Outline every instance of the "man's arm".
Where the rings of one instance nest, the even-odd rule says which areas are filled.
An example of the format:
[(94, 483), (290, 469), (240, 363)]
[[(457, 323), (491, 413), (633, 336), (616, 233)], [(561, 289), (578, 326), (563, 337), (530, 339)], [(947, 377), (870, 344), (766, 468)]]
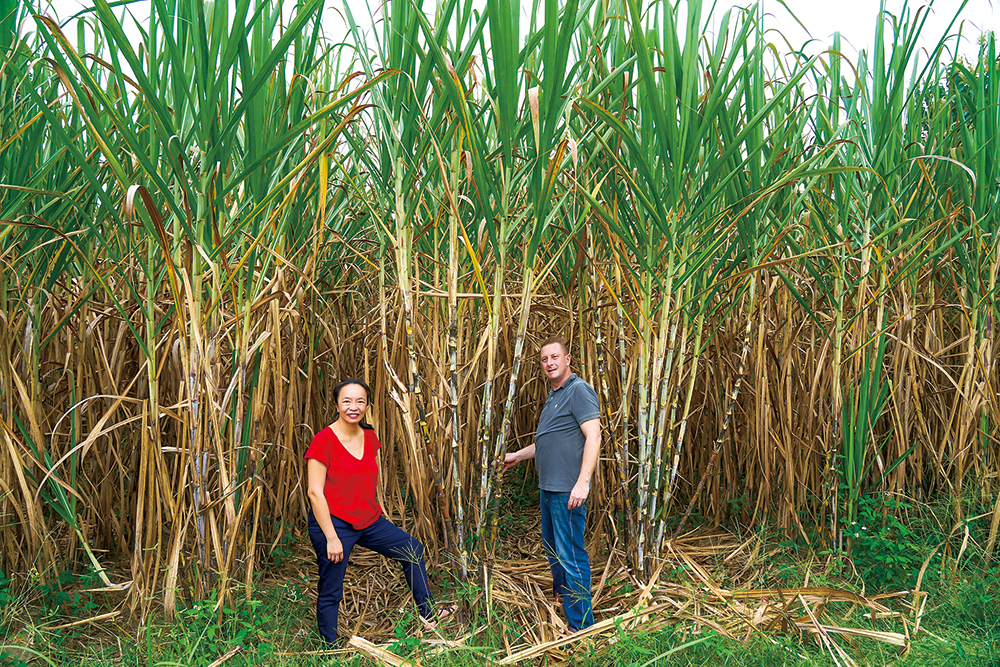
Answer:
[(601, 442), (601, 428), (599, 418), (594, 418), (579, 425), (585, 436), (585, 441), (580, 473), (577, 481), (570, 494), (568, 502), (568, 509), (572, 510), (584, 504), (589, 494), (591, 478), (598, 462)]
[(532, 444), (517, 451), (505, 454), (503, 472), (505, 472), (513, 466), (521, 462), (535, 457), (535, 443)]

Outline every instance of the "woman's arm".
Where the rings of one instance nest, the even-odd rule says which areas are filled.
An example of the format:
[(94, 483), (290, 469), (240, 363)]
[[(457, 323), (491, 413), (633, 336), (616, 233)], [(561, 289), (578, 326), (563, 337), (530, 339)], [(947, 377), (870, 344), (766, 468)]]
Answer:
[(327, 539), (327, 556), (330, 561), (338, 564), (343, 558), (343, 547), (334, 527), (330, 517), (329, 507), (324, 492), (327, 473), (327, 468), (320, 462), (314, 459), (307, 459), (307, 468), (308, 495), (316, 521)]

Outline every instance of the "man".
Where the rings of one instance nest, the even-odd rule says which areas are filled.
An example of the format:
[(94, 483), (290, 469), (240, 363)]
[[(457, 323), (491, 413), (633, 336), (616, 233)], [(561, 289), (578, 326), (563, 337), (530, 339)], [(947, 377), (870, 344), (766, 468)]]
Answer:
[(505, 456), (504, 470), (531, 458), (535, 458), (539, 479), (543, 547), (551, 568), (556, 602), (561, 599), (570, 629), (575, 632), (594, 623), (591, 599), (591, 572), (588, 553), (583, 543), (590, 483), (598, 460), (601, 438), (598, 399), (593, 387), (570, 371), (571, 356), (561, 338), (550, 338), (544, 342), (540, 350), (541, 367), (551, 385), (540, 417), (533, 444)]

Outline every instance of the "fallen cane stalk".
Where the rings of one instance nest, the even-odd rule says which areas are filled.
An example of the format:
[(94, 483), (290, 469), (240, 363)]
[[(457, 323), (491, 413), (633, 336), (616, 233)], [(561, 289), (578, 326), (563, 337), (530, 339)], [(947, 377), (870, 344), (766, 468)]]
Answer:
[(348, 645), (358, 649), (366, 654), (374, 661), (380, 665), (392, 667), (422, 667), (419, 661), (405, 659), (354, 634), (349, 641)]
[(503, 665), (511, 664), (541, 655), (549, 650), (575, 643), (583, 639), (616, 627), (618, 623), (640, 616), (649, 615), (667, 608), (672, 608), (673, 604), (661, 603), (656, 605), (635, 610), (605, 620), (565, 637), (536, 645), (520, 652), (509, 655), (501, 660), (496, 664)]
[(85, 625), (91, 623), (114, 618), (120, 615), (123, 611), (120, 610), (69, 623), (47, 627), (51, 630), (64, 629)]
[(221, 656), (217, 659), (208, 665), (208, 667), (218, 667), (226, 662), (237, 654), (244, 650), (242, 646), (236, 646), (225, 654)]

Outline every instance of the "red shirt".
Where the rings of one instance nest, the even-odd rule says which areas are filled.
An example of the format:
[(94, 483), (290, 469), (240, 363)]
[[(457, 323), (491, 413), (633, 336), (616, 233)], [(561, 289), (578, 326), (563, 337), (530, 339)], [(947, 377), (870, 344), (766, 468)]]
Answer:
[(354, 457), (341, 442), (330, 426), (317, 433), (304, 455), (305, 459), (315, 459), (327, 468), (324, 492), (329, 508), (330, 514), (350, 524), (355, 530), (361, 530), (373, 524), (383, 513), (376, 499), (376, 492), (378, 469), (375, 455), (381, 444), (374, 431), (370, 429), (364, 429), (364, 448), (360, 459)]

